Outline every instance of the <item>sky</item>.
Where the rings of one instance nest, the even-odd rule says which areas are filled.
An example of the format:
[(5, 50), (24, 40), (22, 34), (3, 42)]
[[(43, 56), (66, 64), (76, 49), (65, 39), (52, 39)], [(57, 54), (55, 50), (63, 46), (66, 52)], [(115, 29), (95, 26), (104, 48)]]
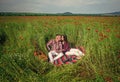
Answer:
[(0, 12), (26, 12), (41, 13), (60, 13), (69, 12), (74, 13), (89, 14), (104, 13), (108, 13), (113, 12), (120, 11), (120, 0), (0, 0)]

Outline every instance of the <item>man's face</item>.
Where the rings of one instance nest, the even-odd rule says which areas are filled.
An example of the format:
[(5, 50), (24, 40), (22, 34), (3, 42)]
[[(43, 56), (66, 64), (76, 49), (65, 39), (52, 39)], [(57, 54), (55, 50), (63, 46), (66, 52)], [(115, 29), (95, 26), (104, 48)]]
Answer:
[(56, 42), (60, 41), (61, 40), (61, 36), (59, 35), (57, 36), (56, 37)]

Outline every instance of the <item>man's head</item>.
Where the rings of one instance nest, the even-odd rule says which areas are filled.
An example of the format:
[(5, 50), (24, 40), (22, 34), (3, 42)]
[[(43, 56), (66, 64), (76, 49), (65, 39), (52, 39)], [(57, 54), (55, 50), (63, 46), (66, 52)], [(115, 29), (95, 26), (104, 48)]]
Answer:
[(56, 34), (55, 41), (56, 39), (56, 43), (57, 42), (61, 41), (61, 35), (60, 34)]

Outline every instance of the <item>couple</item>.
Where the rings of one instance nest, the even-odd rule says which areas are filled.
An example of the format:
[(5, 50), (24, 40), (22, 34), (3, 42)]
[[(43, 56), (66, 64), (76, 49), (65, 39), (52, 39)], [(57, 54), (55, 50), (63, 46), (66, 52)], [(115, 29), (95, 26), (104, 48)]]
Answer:
[[(78, 49), (74, 48), (70, 48), (70, 46), (68, 42), (67, 37), (68, 36), (64, 35), (57, 34), (55, 38), (55, 39), (50, 40), (47, 44), (47, 48), (49, 52), (48, 55), (49, 58), (51, 63), (52, 63), (56, 60), (64, 55), (75, 55), (79, 58), (82, 56), (84, 56), (84, 53)], [(52, 57), (55, 56), (54, 58)]]

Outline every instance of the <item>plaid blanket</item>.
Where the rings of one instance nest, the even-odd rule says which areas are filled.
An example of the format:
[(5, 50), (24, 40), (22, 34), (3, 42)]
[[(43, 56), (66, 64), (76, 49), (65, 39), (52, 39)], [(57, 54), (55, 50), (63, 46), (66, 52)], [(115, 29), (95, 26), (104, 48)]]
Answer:
[[(77, 62), (77, 60), (75, 55), (69, 56), (65, 54), (66, 55), (64, 55), (60, 58), (54, 61), (54, 65), (58, 65), (67, 64), (71, 64)], [(53, 58), (55, 57), (54, 55)]]

